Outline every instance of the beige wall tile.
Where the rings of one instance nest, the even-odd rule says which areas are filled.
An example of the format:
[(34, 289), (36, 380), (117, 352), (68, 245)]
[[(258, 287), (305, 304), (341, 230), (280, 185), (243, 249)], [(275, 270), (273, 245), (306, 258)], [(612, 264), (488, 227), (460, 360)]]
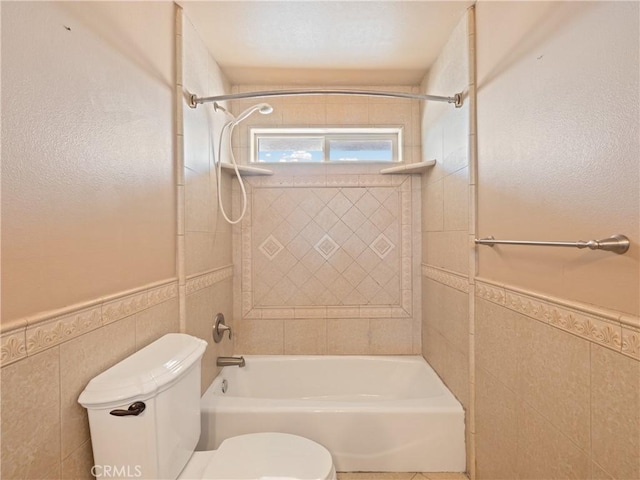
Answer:
[(3, 368), (1, 382), (1, 428), (2, 438), (1, 453), (2, 479), (59, 479), (61, 454), (60, 439), (60, 356), (59, 347), (55, 347)]
[(284, 354), (284, 320), (253, 320), (243, 319), (237, 324), (238, 333), (236, 337), (235, 350), (238, 354), (269, 354), (280, 355)]
[(445, 331), (445, 321), (443, 317), (444, 308), (443, 305), (443, 297), (444, 285), (427, 277), (422, 277), (422, 301), (423, 325), (433, 329), (439, 332)]
[(143, 311), (135, 315), (135, 330), (136, 350), (140, 349), (168, 333), (179, 332), (179, 299), (176, 297), (167, 301)]
[(203, 272), (211, 269), (215, 267), (215, 263), (213, 251), (215, 242), (215, 234), (204, 232), (187, 232), (185, 236), (185, 271), (187, 276)]
[(327, 319), (289, 319), (284, 322), (284, 353), (288, 355), (322, 355), (327, 353)]
[(443, 285), (439, 290), (442, 296), (441, 303), (443, 309), (441, 316), (443, 320), (441, 332), (455, 348), (466, 355), (469, 348), (469, 300), (468, 293)]
[(340, 104), (326, 104), (326, 122), (328, 126), (359, 125), (367, 125), (369, 118), (369, 108), (368, 104), (361, 104), (344, 103)]
[(412, 319), (382, 319), (372, 318), (370, 321), (370, 348), (371, 354), (412, 354)]
[(113, 323), (63, 344), (60, 347), (60, 359), (61, 383), (60, 387), (61, 417), (62, 426), (61, 439), (62, 457), (66, 458), (89, 439), (89, 428), (87, 412), (77, 401), (80, 394), (84, 389), (88, 381), (111, 366), (135, 352), (135, 317), (131, 316)]
[(594, 344), (591, 344), (591, 367), (592, 399), (591, 454), (594, 461), (615, 478), (640, 478), (640, 362)]
[(186, 333), (202, 339), (208, 342), (208, 346), (204, 354), (202, 362), (202, 379), (201, 388), (204, 393), (219, 372), (216, 362), (217, 356), (231, 356), (233, 352), (235, 338), (229, 339), (226, 334), (220, 343), (214, 343), (212, 336), (212, 330), (215, 316), (218, 312), (225, 314), (225, 323), (232, 328), (232, 335), (238, 335), (237, 327), (233, 319), (232, 306), (232, 279), (229, 278), (209, 286), (186, 296)]
[(517, 392), (519, 396), (533, 407), (559, 430), (585, 451), (589, 451), (590, 439), (590, 351), (589, 342), (537, 321), (521, 316), (518, 320), (518, 338), (512, 340), (517, 344), (518, 358), (518, 375)]
[(572, 442), (525, 402), (520, 402), (518, 406), (517, 473), (519, 478), (523, 478), (539, 480), (560, 479), (590, 479), (590, 463), (589, 456)]
[(467, 411), (469, 407), (469, 362), (468, 356), (447, 342), (446, 351), (446, 367), (444, 380), (447, 386)]
[(444, 201), (444, 230), (459, 230), (468, 231), (469, 203), (469, 175), (468, 168), (462, 168), (447, 176), (443, 179)]
[(91, 474), (91, 470), (94, 464), (91, 441), (87, 441), (62, 461), (62, 479), (69, 480), (91, 480), (95, 478)]
[(369, 319), (363, 318), (347, 318), (343, 319), (327, 319), (327, 354), (332, 355), (362, 355), (370, 353), (369, 346)]
[(477, 476), (478, 480), (511, 480), (518, 478), (516, 472), (517, 467), (516, 460), (518, 433), (517, 421), (518, 401), (514, 393), (501, 382), (482, 368), (478, 368), (476, 372), (476, 409), (475, 407)]
[(475, 331), (476, 365), (485, 369), (510, 388), (516, 390), (518, 380), (517, 373), (518, 345), (516, 338), (517, 321), (526, 321), (526, 318), (505, 308), (481, 299), (476, 299), (475, 316)]
[(214, 196), (217, 190), (212, 183), (212, 177), (210, 171), (204, 171), (200, 172), (185, 168), (185, 225), (186, 231), (195, 232), (211, 232), (212, 215), (215, 213)]
[(283, 111), (282, 122), (284, 126), (323, 125), (326, 121), (326, 108), (324, 104), (293, 104), (288, 106)]
[(423, 232), (423, 263), (439, 267), (459, 273), (466, 274), (468, 271), (468, 254), (469, 250), (468, 239), (468, 235), (466, 231), (446, 231), (442, 232)]
[(444, 231), (444, 181), (440, 180), (435, 182), (425, 185), (423, 191), (422, 220), (422, 227), (423, 231)]
[(447, 358), (447, 341), (439, 332), (433, 329), (423, 327), (422, 332), (422, 349), (423, 355), (427, 361), (441, 378), (446, 378)]

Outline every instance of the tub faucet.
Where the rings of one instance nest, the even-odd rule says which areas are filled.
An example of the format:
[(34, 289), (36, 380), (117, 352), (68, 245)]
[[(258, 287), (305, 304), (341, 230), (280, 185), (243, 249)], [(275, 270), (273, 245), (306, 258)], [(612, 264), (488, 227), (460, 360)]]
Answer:
[(232, 366), (245, 367), (245, 360), (243, 356), (238, 357), (217, 357), (216, 365), (220, 367), (228, 366)]

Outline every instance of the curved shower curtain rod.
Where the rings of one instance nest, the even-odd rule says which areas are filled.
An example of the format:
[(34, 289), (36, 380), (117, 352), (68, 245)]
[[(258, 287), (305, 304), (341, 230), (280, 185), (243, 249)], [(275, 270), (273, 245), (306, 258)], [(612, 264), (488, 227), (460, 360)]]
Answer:
[(208, 97), (198, 97), (194, 94), (189, 96), (189, 106), (194, 109), (200, 104), (229, 100), (285, 96), (312, 95), (347, 95), (370, 96), (400, 98), (404, 98), (451, 103), (457, 108), (461, 107), (463, 103), (462, 97), (462, 93), (458, 93), (450, 97), (441, 96), (395, 92), (364, 90), (276, 90), (270, 91), (249, 92)]

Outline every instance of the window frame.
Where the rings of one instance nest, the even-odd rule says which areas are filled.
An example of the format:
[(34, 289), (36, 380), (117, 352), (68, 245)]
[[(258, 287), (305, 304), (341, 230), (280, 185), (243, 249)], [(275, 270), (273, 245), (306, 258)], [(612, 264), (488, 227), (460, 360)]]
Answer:
[[(249, 129), (250, 154), (249, 161), (250, 165), (285, 165), (289, 164), (298, 165), (352, 165), (375, 164), (398, 164), (403, 162), (403, 126), (385, 127), (253, 127)], [(257, 157), (259, 152), (258, 145), (259, 139), (267, 137), (323, 137), (323, 160), (318, 162), (308, 161), (284, 162), (259, 162)], [(392, 140), (392, 160), (362, 160), (350, 161), (330, 160), (330, 140), (344, 140)]]

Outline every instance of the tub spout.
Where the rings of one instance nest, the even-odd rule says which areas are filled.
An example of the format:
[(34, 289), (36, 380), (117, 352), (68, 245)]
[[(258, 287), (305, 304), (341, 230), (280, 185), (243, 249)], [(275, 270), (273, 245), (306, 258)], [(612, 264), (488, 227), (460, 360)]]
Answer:
[(218, 357), (216, 362), (217, 366), (221, 367), (228, 366), (232, 366), (245, 367), (245, 360), (243, 356), (239, 357)]

